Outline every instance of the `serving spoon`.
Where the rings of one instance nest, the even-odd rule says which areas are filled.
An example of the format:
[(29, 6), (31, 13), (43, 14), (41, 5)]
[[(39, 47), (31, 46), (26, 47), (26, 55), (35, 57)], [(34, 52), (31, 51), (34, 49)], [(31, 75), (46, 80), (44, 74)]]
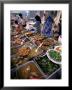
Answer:
[(42, 46), (43, 42), (42, 42), (35, 51), (36, 53), (41, 46)]

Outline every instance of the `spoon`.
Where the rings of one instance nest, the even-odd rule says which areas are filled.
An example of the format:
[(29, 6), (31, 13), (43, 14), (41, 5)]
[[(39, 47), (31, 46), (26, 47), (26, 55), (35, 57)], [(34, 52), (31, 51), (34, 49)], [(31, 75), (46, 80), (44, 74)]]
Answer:
[(41, 46), (42, 46), (43, 42), (42, 42), (35, 51), (36, 53)]

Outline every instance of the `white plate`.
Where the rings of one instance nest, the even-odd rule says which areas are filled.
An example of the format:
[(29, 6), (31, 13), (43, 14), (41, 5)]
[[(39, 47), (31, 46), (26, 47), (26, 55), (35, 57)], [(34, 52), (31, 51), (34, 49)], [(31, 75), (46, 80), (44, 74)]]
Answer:
[(49, 49), (46, 53), (46, 54), (49, 59), (50, 60), (54, 63), (57, 64), (61, 64), (61, 62), (58, 62), (51, 58), (49, 54), (49, 51), (52, 50), (57, 51), (53, 49)]

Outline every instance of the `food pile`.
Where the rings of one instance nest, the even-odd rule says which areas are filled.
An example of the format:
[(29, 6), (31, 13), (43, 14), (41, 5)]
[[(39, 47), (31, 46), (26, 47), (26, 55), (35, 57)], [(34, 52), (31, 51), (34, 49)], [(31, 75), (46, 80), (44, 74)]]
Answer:
[(24, 47), (23, 49), (23, 47), (18, 50), (18, 55), (21, 56), (27, 56), (30, 52), (30, 48), (28, 47)]
[(50, 58), (51, 56), (54, 60), (58, 61), (61, 61), (61, 56), (59, 52), (52, 50), (50, 51), (49, 52)]

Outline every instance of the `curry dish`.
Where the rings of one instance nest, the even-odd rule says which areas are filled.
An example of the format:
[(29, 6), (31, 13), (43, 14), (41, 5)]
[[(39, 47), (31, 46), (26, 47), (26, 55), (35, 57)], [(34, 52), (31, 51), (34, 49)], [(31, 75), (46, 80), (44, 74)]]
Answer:
[(31, 49), (28, 47), (23, 47), (18, 50), (18, 55), (21, 56), (26, 56), (30, 53)]

